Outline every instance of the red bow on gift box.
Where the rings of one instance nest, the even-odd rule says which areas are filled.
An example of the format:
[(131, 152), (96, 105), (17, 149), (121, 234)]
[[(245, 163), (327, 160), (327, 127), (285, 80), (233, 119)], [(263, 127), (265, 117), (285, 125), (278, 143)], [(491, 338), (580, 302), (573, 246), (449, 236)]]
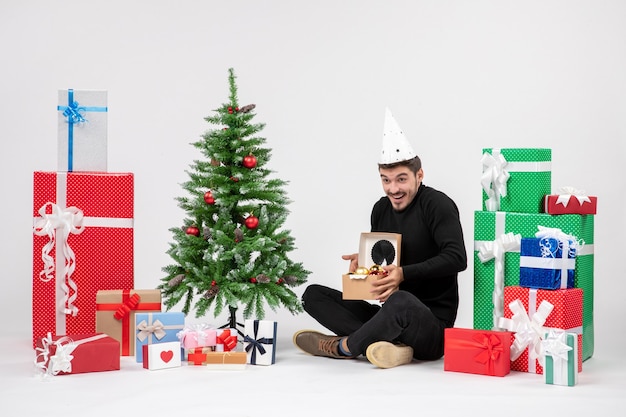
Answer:
[(236, 334), (231, 336), (231, 331), (228, 329), (222, 331), (222, 333), (217, 336), (217, 344), (223, 344), (224, 351), (230, 351), (236, 347), (238, 339)]

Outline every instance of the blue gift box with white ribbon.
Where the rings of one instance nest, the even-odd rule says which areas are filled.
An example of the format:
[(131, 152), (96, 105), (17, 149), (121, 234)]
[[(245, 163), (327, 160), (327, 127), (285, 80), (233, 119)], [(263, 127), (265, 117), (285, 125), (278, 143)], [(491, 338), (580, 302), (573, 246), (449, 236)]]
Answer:
[(86, 172), (107, 172), (107, 126), (108, 120), (107, 91), (69, 90), (59, 90), (58, 95), (57, 115), (58, 136), (58, 172), (71, 172), (75, 171)]
[(184, 328), (185, 314), (181, 312), (154, 312), (150, 313), (135, 313), (135, 345), (136, 349), (135, 356), (138, 363), (143, 363), (143, 345), (149, 345), (170, 342), (179, 341), (177, 334)]
[(541, 238), (522, 238), (520, 249), (520, 277), (519, 286), (529, 288), (555, 290), (559, 289), (574, 288), (576, 253), (575, 242), (548, 237)]

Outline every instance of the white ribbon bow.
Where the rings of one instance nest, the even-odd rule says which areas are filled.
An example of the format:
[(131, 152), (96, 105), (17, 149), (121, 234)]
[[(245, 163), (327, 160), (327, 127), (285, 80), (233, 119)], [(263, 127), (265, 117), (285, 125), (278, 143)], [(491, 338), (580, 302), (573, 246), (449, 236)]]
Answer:
[(142, 320), (137, 326), (137, 330), (139, 330), (139, 334), (138, 332), (137, 337), (142, 343), (151, 333), (159, 340), (163, 338), (166, 334), (163, 323), (158, 319), (153, 322), (153, 324), (149, 326), (146, 320)]
[(501, 235), (493, 241), (486, 242), (480, 247), (478, 255), (479, 259), (484, 263), (494, 258), (495, 277), (494, 275), (494, 289), (492, 295), (492, 300), (494, 307), (492, 315), (493, 319), (494, 329), (496, 329), (498, 318), (502, 317), (504, 309), (503, 303), (504, 279), (504, 261), (505, 253), (520, 249), (521, 241), (521, 235), (510, 232)]
[(193, 337), (196, 341), (198, 346), (206, 346), (206, 340), (208, 336), (205, 331), (214, 328), (205, 323), (200, 323), (187, 326), (181, 331), (176, 334), (182, 344), (187, 337)]
[[(44, 376), (55, 375), (59, 374), (61, 372), (71, 373), (72, 369), (71, 361), (73, 360), (72, 353), (77, 346), (75, 342), (70, 338), (66, 336), (62, 337), (55, 341), (53, 341), (51, 333), (47, 333), (47, 337), (42, 338), (42, 348), (37, 347), (35, 351), (39, 352), (35, 360), (35, 365), (44, 372)], [(57, 347), (54, 355), (50, 356), (50, 347), (54, 345)], [(41, 362), (38, 358), (42, 358)]]
[[(540, 340), (541, 341), (546, 330), (543, 326), (547, 318), (552, 311), (554, 307), (551, 303), (546, 300), (542, 301), (535, 313), (529, 316), (520, 300), (517, 299), (508, 304), (513, 314), (511, 319), (500, 317), (499, 322), (500, 327), (509, 331), (515, 332), (515, 339), (510, 349), (511, 355), (511, 361), (515, 361), (523, 352), (528, 346), (528, 360), (529, 370), (534, 369), (535, 359), (543, 364), (543, 358)], [(530, 306), (528, 310), (533, 310)]]
[(569, 186), (565, 186), (560, 189), (560, 192), (555, 205), (561, 204), (566, 208), (571, 198), (571, 197), (575, 197), (578, 201), (581, 207), (584, 202), (592, 203), (590, 199), (583, 190), (579, 190), (573, 187)]
[(547, 335), (543, 341), (542, 339), (542, 350), (544, 355), (548, 355), (552, 356), (555, 360), (558, 358), (567, 361), (568, 359), (568, 352), (574, 349), (567, 344), (567, 333), (563, 331), (558, 331), (554, 329), (550, 329)]
[(552, 356), (553, 374), (555, 381), (559, 381), (565, 369), (566, 369), (569, 357), (568, 353), (574, 349), (567, 344), (567, 333), (563, 331), (558, 331), (551, 328), (542, 343), (542, 353), (544, 357), (548, 356)]
[[(53, 203), (48, 202), (39, 209), (39, 213), (40, 217), (36, 219), (33, 228), (33, 233), (38, 236), (48, 236), (49, 240), (42, 249), (42, 260), (44, 264), (44, 268), (40, 273), (40, 279), (44, 282), (50, 281), (54, 276), (55, 265), (54, 260), (50, 253), (55, 246), (57, 238), (61, 246), (64, 260), (65, 272), (62, 283), (62, 289), (64, 293), (63, 306), (59, 309), (65, 314), (71, 314), (76, 316), (78, 312), (78, 308), (73, 304), (77, 297), (77, 287), (71, 276), (75, 269), (75, 264), (76, 260), (74, 252), (68, 244), (68, 238), (70, 234), (80, 234), (84, 229), (83, 225), (84, 215), (82, 211), (75, 207), (71, 207), (64, 209)], [(48, 207), (51, 207), (51, 214), (46, 213)], [(70, 287), (73, 292), (72, 296), (69, 295)], [(57, 237), (57, 230), (59, 233)]]
[[(72, 373), (72, 367), (71, 361), (74, 359), (73, 352), (79, 345), (92, 342), (109, 336), (102, 333), (76, 341), (67, 336), (63, 336), (54, 341), (50, 332), (46, 337), (43, 337), (41, 341), (42, 347), (36, 347), (37, 355), (35, 359), (35, 366), (43, 371), (43, 377), (58, 375), (61, 372)], [(56, 346), (54, 355), (50, 356), (50, 350), (51, 346)]]
[(492, 149), (493, 154), (488, 153), (484, 153), (481, 159), (483, 170), (481, 177), (481, 185), (488, 197), (485, 203), (486, 211), (498, 211), (500, 207), (500, 197), (507, 197), (507, 183), (510, 175), (505, 168), (508, 163), (498, 149)]

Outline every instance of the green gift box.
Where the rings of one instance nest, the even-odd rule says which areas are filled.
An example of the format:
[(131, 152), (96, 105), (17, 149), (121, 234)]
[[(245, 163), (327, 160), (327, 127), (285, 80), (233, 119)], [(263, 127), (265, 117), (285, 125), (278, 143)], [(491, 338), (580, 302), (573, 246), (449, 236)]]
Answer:
[(483, 171), (481, 178), (483, 201), (483, 210), (490, 211), (500, 211), (526, 213), (541, 213), (543, 209), (543, 201), (545, 196), (551, 194), (551, 149), (537, 148), (484, 148), (482, 157)]
[[(491, 247), (497, 239), (515, 234), (523, 238), (534, 237), (538, 230), (538, 226), (561, 229), (564, 233), (572, 235), (579, 239), (581, 246), (576, 258), (574, 287), (583, 289), (583, 361), (593, 356), (594, 342), (593, 302), (594, 298), (594, 216), (573, 214), (561, 215), (479, 211), (475, 211), (474, 223), (474, 328), (488, 330), (495, 328), (495, 324), (503, 309), (503, 286), (519, 286), (520, 268), (520, 255), (519, 248), (508, 250), (502, 248), (498, 259), (494, 258), (483, 262), (479, 255), (481, 251)], [(498, 286), (495, 285), (499, 273), (501, 278)]]

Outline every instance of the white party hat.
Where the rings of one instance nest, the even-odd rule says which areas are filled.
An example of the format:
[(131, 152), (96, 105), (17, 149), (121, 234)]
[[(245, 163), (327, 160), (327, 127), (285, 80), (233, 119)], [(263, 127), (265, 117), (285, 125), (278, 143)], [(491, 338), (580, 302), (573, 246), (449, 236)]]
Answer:
[(394, 118), (389, 108), (386, 108), (384, 127), (382, 149), (379, 161), (379, 164), (389, 164), (409, 160), (417, 156)]

